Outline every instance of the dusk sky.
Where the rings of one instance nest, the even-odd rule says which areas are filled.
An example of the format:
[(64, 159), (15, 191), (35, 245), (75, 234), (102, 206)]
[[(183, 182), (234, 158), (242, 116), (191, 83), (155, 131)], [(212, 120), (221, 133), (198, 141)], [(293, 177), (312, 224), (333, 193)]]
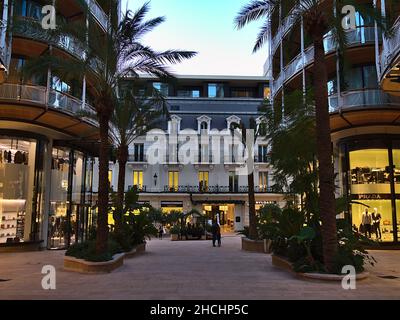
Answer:
[[(266, 57), (267, 47), (265, 47), (256, 54), (251, 54), (259, 28), (260, 23), (254, 23), (239, 31), (234, 28), (234, 18), (241, 8), (249, 0), (151, 0), (151, 10), (147, 18), (153, 18), (159, 16), (165, 16), (167, 21), (157, 28), (144, 39), (144, 43), (158, 50), (171, 49), (182, 49), (198, 51), (198, 56), (172, 68), (177, 74), (192, 75), (239, 75), (258, 76), (263, 74), (263, 67)], [(149, 0), (123, 0), (122, 5), (123, 12), (127, 7), (134, 11)]]

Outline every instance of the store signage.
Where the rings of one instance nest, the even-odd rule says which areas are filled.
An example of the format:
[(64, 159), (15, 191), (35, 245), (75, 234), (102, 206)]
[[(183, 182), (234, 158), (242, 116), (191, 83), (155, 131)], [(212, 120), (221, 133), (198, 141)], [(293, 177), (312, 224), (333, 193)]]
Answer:
[(352, 197), (356, 200), (391, 200), (392, 196), (389, 194), (358, 194), (360, 195), (355, 195)]

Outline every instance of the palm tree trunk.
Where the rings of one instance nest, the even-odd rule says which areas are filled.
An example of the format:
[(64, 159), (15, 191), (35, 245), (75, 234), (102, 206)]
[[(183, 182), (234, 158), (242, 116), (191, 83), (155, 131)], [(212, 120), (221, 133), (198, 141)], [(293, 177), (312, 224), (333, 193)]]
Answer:
[(312, 32), (315, 51), (314, 56), (314, 81), (316, 112), (316, 124), (317, 150), (319, 165), (319, 182), (320, 186), (319, 207), (322, 224), (323, 252), (324, 263), (328, 271), (332, 271), (335, 257), (338, 249), (337, 236), (337, 229), (335, 207), (335, 193), (333, 159), (328, 101), (327, 84), (327, 72), (325, 62), (325, 54), (323, 40), (324, 28), (315, 25)]
[(258, 238), (257, 224), (256, 211), (255, 204), (256, 206), (255, 195), (254, 176), (254, 172), (252, 169), (252, 171), (248, 176), (248, 186), (249, 208), (249, 238), (253, 240), (257, 240)]
[(124, 205), (125, 185), (126, 164), (127, 164), (129, 154), (127, 145), (121, 144), (117, 151), (117, 158), (119, 166), (118, 180), (117, 199), (117, 211), (115, 217), (114, 216), (115, 221), (115, 225), (117, 232), (121, 229), (122, 221), (122, 217)]
[(96, 241), (96, 254), (102, 254), (106, 252), (108, 248), (108, 217), (109, 195), (109, 183), (108, 179), (109, 165), (109, 117), (103, 114), (99, 114), (100, 138), (99, 170), (99, 179), (98, 202), (97, 234)]

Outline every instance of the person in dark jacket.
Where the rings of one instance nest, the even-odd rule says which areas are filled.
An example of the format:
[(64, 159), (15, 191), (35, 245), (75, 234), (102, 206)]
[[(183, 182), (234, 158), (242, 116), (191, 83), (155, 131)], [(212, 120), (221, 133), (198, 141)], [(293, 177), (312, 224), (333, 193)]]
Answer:
[(216, 242), (218, 242), (218, 246), (221, 247), (221, 232), (219, 224), (215, 221), (212, 226), (212, 232), (213, 238), (212, 243), (213, 241), (213, 247), (216, 247)]

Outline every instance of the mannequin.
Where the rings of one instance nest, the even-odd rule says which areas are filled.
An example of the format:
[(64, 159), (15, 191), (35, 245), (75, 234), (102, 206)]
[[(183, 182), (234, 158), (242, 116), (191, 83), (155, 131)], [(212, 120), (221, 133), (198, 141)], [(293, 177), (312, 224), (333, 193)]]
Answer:
[(365, 235), (367, 237), (371, 238), (372, 234), (372, 217), (369, 212), (368, 209), (365, 209), (365, 211), (362, 217), (362, 223)]
[(380, 213), (379, 213), (377, 208), (374, 208), (374, 212), (372, 215), (373, 224), (374, 228), (374, 231), (376, 235), (377, 239), (382, 240), (382, 234), (380, 225), (381, 223), (382, 218)]

